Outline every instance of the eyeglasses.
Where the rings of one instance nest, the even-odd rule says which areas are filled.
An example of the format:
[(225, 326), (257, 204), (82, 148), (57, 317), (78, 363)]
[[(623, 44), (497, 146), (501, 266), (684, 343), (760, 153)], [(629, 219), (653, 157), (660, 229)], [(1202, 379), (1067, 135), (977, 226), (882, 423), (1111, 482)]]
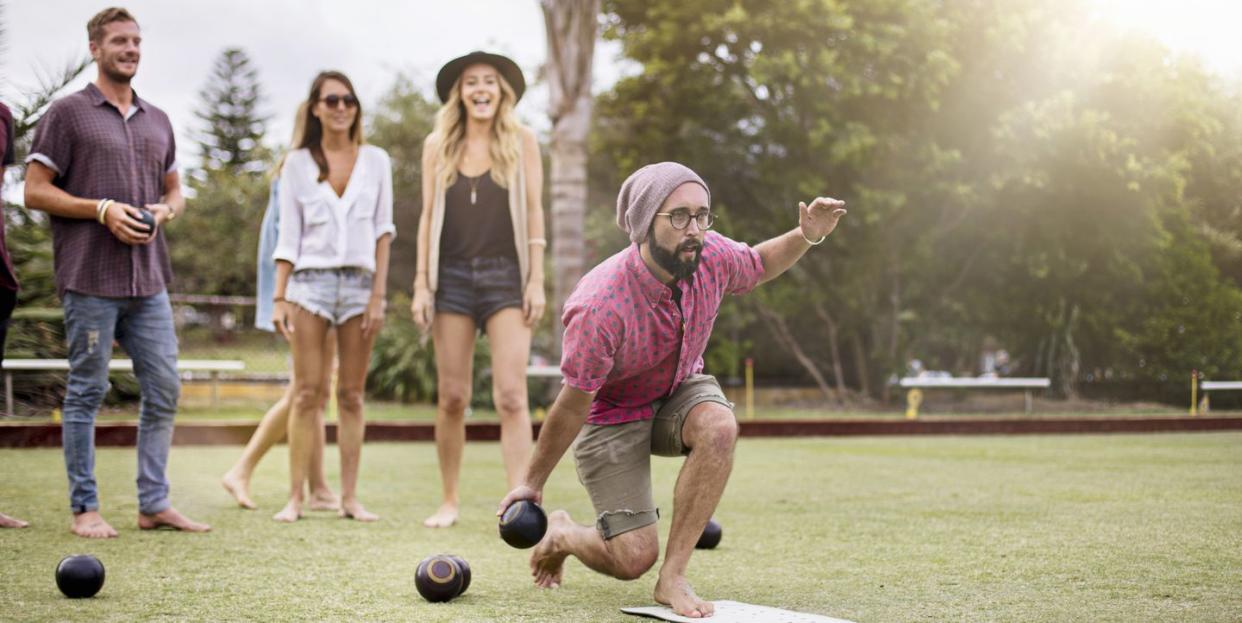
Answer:
[(710, 229), (715, 219), (715, 214), (705, 210), (693, 214), (687, 209), (678, 209), (671, 212), (664, 212), (656, 213), (657, 216), (665, 216), (669, 218), (671, 226), (677, 230), (682, 230), (687, 228), (692, 218), (697, 224), (699, 229), (704, 230)]
[(345, 108), (355, 108), (358, 104), (357, 98), (352, 95), (338, 96), (340, 95), (330, 95), (322, 98), (320, 101), (330, 108), (334, 109), (340, 107), (343, 103)]

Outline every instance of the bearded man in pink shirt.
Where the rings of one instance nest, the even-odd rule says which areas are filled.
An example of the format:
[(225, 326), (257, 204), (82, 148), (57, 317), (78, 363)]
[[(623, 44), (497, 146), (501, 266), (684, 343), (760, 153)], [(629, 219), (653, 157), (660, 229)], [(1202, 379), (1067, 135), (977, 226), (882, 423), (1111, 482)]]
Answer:
[(587, 489), (598, 518), (593, 526), (576, 524), (564, 510), (550, 513), (547, 533), (533, 551), (530, 562), (536, 585), (549, 589), (561, 584), (564, 559), (571, 555), (593, 570), (621, 579), (637, 579), (659, 559), (658, 512), (651, 493), (650, 455), (686, 457), (677, 481), (669, 540), (654, 592), (654, 599), (686, 617), (712, 616), (713, 604), (697, 596), (685, 576), (691, 552), (721, 497), (732, 466), (738, 428), (732, 406), (713, 377), (703, 374), (703, 354), (724, 294), (740, 294), (785, 272), (812, 246), (822, 242), (846, 212), (841, 201), (824, 197), (799, 205), (798, 228), (752, 247), (709, 231), (714, 219), (707, 184), (687, 166), (665, 161), (643, 167), (626, 179), (617, 198), (617, 222), (634, 243), (588, 272), (565, 304), (562, 370), (565, 384), (546, 418), (523, 483), (501, 500), (500, 513), (517, 500), (541, 501), (545, 481), (572, 442), (579, 479)]

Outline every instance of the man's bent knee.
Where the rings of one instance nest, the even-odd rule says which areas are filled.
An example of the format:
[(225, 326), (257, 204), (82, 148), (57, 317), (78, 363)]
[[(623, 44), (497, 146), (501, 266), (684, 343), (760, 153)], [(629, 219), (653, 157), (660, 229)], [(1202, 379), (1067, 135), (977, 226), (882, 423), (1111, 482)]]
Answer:
[(607, 546), (613, 556), (613, 576), (618, 579), (625, 580), (631, 580), (638, 579), (653, 567), (657, 561), (659, 555), (658, 536), (653, 526), (625, 533), (607, 541)]
[(731, 452), (736, 444), (739, 429), (734, 413), (725, 406), (714, 403), (705, 403), (693, 413), (689, 433), (686, 440), (692, 448), (717, 452)]

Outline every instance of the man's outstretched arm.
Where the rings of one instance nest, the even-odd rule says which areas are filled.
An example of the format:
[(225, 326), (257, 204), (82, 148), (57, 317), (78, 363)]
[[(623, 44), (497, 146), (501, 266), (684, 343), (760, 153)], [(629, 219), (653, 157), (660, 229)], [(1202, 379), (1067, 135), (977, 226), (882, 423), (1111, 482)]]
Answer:
[(846, 214), (843, 201), (825, 197), (818, 197), (809, 205), (799, 202), (799, 226), (784, 234), (763, 242), (755, 247), (763, 262), (764, 273), (758, 283), (770, 281), (787, 270), (802, 257), (809, 248), (821, 241), (835, 229), (841, 217)]

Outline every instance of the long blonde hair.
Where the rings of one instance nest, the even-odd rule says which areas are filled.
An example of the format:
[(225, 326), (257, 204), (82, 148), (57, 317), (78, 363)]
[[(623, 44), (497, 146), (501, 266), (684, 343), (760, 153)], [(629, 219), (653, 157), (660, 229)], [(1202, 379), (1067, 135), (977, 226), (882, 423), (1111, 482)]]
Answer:
[(278, 178), (290, 152), (298, 147), (296, 146), (302, 142), (305, 135), (306, 127), (305, 119), (307, 107), (307, 102), (303, 101), (299, 103), (295, 117), (291, 140), (288, 148), (284, 149), (276, 161), (274, 167), (270, 170), (269, 175), (270, 179), (274, 180)]
[[(447, 101), (438, 111), (431, 138), (436, 146), (435, 176), (445, 190), (456, 181), (459, 165), (464, 149), (467, 116), (461, 94), (461, 76), (452, 87)], [(490, 175), (497, 185), (508, 189), (510, 179), (515, 175), (521, 159), (520, 124), (514, 111), (517, 98), (514, 90), (497, 70), (497, 75), (501, 90), (500, 102), (491, 126), (489, 152), (492, 163)]]

